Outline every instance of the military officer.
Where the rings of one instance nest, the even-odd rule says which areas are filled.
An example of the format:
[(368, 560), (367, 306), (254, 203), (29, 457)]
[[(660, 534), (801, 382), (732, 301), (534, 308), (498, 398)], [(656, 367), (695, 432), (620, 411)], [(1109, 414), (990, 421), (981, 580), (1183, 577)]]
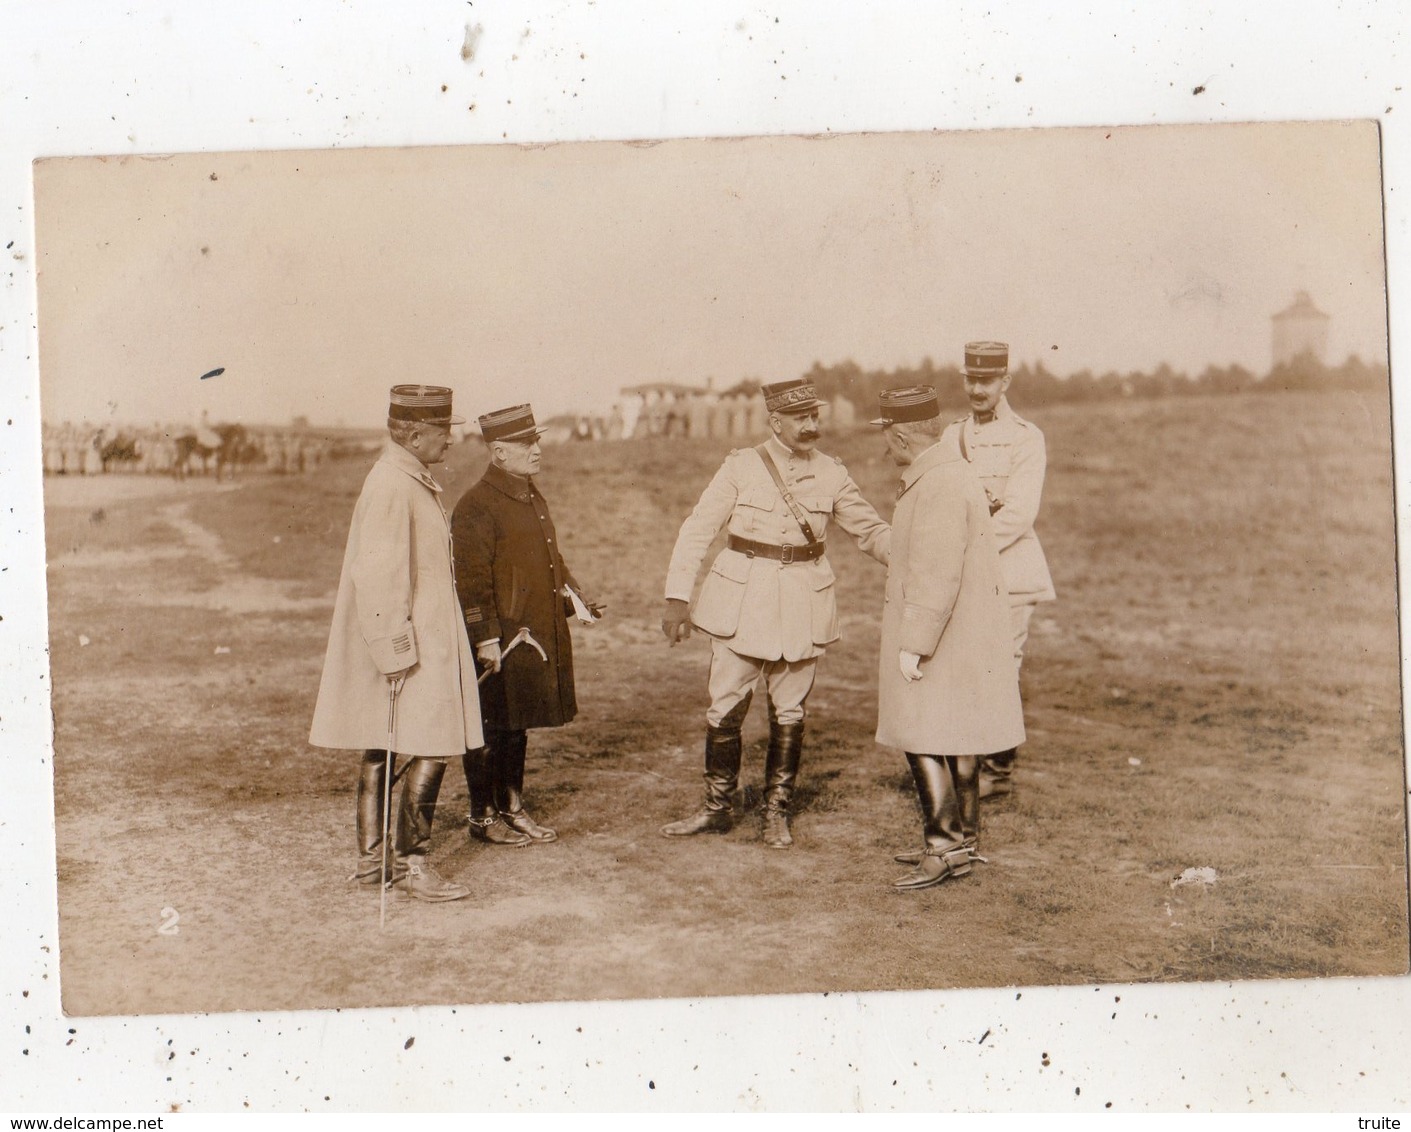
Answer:
[[(387, 875), (387, 850), (395, 851), (390, 877), (399, 890), (420, 901), (441, 902), (469, 896), (468, 888), (444, 879), (426, 863), (435, 808), (447, 760), (482, 742), (474, 662), (458, 607), (453, 579), (449, 523), (439, 497), (442, 489), (427, 469), (442, 460), (454, 425), (465, 422), (452, 414), (452, 390), (439, 386), (397, 385), (390, 392), (387, 447), (368, 474), (353, 513), (310, 736), (313, 746), (364, 750), (357, 790), (356, 823), (359, 857), (354, 879), (373, 886)], [(389, 713), (396, 709), (395, 752), (408, 755), (392, 848), (384, 844), (382, 829), (391, 820), (382, 803), (391, 796), (387, 778)]]
[[(769, 704), (770, 737), (765, 769), (764, 841), (771, 848), (790, 847), (789, 809), (803, 747), (805, 702), (814, 682), (817, 660), (839, 635), (833, 572), (824, 552), (829, 521), (836, 522), (866, 554), (886, 565), (891, 529), (864, 499), (842, 463), (815, 450), (820, 436), (820, 401), (811, 382), (797, 378), (762, 387), (771, 437), (758, 447), (731, 452), (680, 529), (668, 569), (662, 630), (672, 646), (689, 636), (692, 624), (712, 638), (705, 758), (705, 804), (699, 811), (660, 830), (669, 837), (729, 831), (742, 754), (741, 729), (757, 682), (764, 678)], [(728, 523), (728, 541), (713, 562), (693, 609), (689, 606), (695, 579), (710, 543)]]
[(463, 763), (470, 797), (470, 835), (491, 844), (518, 845), (556, 841), (557, 831), (535, 822), (523, 805), (523, 789), (528, 729), (567, 725), (576, 714), (572, 645), (567, 619), (569, 609), (582, 621), (596, 620), (600, 608), (582, 596), (582, 588), (566, 566), (546, 502), (533, 480), (541, 465), (540, 431), (530, 405), (520, 404), (478, 418), (491, 459), (482, 479), (465, 493), (455, 507), (451, 523), (457, 586), (465, 626), (481, 663), (488, 671), (480, 694), (486, 746), (465, 751)]
[[(972, 411), (948, 425), (941, 440), (949, 447), (955, 447), (974, 468), (987, 495), (1008, 594), (1016, 669), (1020, 664), (1036, 604), (1056, 598), (1051, 576), (1034, 526), (1039, 510), (1046, 468), (1046, 449), (1042, 431), (1012, 410), (1005, 395), (1010, 383), (1007, 343), (975, 340), (965, 346), (964, 389)], [(980, 774), (980, 797), (1009, 794), (1018, 750), (1007, 750), (982, 759)]]
[(903, 470), (893, 529), (881, 634), (877, 742), (905, 751), (922, 808), (924, 848), (896, 857), (916, 867), (893, 883), (898, 890), (923, 889), (969, 873), (979, 850), (979, 757), (1017, 746), (1025, 737), (1017, 674), (1012, 665), (1008, 601), (985, 493), (973, 471), (954, 448), (940, 443), (939, 403), (933, 387), (921, 386), (884, 391), (880, 396), (881, 417), (872, 423), (883, 428), (889, 455)]

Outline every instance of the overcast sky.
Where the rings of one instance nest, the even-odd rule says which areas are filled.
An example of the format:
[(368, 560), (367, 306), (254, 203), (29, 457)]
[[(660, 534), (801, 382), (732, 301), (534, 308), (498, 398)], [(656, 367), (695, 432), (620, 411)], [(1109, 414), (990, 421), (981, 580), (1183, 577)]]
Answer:
[(300, 413), (321, 424), (376, 425), (384, 418), (387, 386), (402, 381), (452, 385), (465, 417), (529, 399), (541, 415), (610, 403), (621, 386), (656, 380), (727, 385), (746, 377), (773, 381), (851, 358), (867, 369), (959, 361), (967, 338), (1007, 339), (1014, 362), (1041, 360), (1056, 373), (1240, 364), (1262, 374), (1270, 365), (1270, 318), (1304, 288), (1330, 317), (1329, 360), (1386, 358), (1378, 135), (1372, 122), (1022, 131), (702, 141), (429, 148), (49, 160), (36, 165), (42, 398), (46, 420), (184, 421), (199, 418), (281, 423)]

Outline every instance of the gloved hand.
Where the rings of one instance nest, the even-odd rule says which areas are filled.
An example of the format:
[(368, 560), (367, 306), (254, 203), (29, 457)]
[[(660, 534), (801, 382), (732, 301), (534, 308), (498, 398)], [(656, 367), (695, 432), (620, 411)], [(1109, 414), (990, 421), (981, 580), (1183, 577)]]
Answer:
[(571, 619), (578, 617), (578, 611), (571, 594), (575, 594), (587, 613), (592, 624), (604, 617), (606, 606), (592, 598), (582, 589), (571, 589), (566, 585), (563, 591), (563, 610), (566, 618)]
[(498, 639), (492, 639), (480, 643), (476, 649), (477, 658), (484, 667), (490, 671), (495, 672), (501, 671), (501, 647)]
[(919, 667), (921, 658), (919, 654), (905, 651), (900, 651), (899, 656), (899, 667), (902, 675), (907, 682), (912, 682), (922, 679), (923, 675)]
[(662, 621), (662, 630), (671, 647), (680, 641), (688, 639), (691, 634), (691, 625), (689, 617), (689, 602), (679, 599), (667, 598)]

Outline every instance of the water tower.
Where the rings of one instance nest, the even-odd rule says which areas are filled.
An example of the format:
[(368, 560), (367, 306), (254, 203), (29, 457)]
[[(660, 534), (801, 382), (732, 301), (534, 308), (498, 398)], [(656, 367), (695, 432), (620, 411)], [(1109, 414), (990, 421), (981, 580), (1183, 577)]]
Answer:
[(1274, 367), (1290, 363), (1301, 356), (1308, 355), (1321, 365), (1325, 362), (1329, 316), (1317, 308), (1306, 291), (1298, 291), (1291, 306), (1272, 316), (1272, 353)]

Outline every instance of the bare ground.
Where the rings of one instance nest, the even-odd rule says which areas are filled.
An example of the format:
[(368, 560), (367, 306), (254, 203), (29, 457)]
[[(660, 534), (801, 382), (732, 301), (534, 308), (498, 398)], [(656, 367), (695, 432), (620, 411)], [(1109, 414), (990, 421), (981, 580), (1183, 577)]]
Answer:
[[(563, 836), (556, 845), (505, 851), (466, 842), (461, 772), (448, 771), (433, 853), (439, 868), (473, 887), (471, 899), (443, 907), (394, 902), (380, 934), (376, 894), (349, 885), (355, 757), (305, 743), (349, 515), (365, 468), (338, 464), (317, 478), (258, 477), (235, 486), (115, 477), (46, 483), (63, 1002), (69, 1013), (134, 1013), (1258, 977), (1401, 974), (1408, 969), (1405, 810), (1386, 407), (1352, 396), (1291, 395), (1110, 404), (1045, 412), (1051, 472), (1040, 528), (1061, 595), (1035, 618), (1024, 677), (1029, 730), (1016, 797), (985, 808), (982, 847), (992, 862), (967, 880), (909, 896), (890, 892), (891, 853), (918, 840), (919, 824), (902, 756), (873, 744), (879, 570), (847, 545), (829, 552), (839, 574), (844, 639), (823, 662), (813, 698), (793, 852), (766, 852), (757, 839), (763, 708), (747, 723), (745, 814), (731, 835), (674, 842), (655, 831), (697, 803), (707, 649), (700, 639), (670, 651), (656, 630), (660, 585), (676, 528), (723, 453), (706, 442), (568, 446), (548, 452), (543, 480), (574, 570), (610, 603), (609, 621), (576, 636), (582, 713), (571, 727), (532, 734), (527, 788), (531, 809)], [(895, 478), (872, 435), (829, 439), (885, 514)], [(441, 475), (451, 501), (477, 476), (481, 456), (466, 446)], [(1214, 868), (1215, 885), (1171, 886), (1186, 867)]]

